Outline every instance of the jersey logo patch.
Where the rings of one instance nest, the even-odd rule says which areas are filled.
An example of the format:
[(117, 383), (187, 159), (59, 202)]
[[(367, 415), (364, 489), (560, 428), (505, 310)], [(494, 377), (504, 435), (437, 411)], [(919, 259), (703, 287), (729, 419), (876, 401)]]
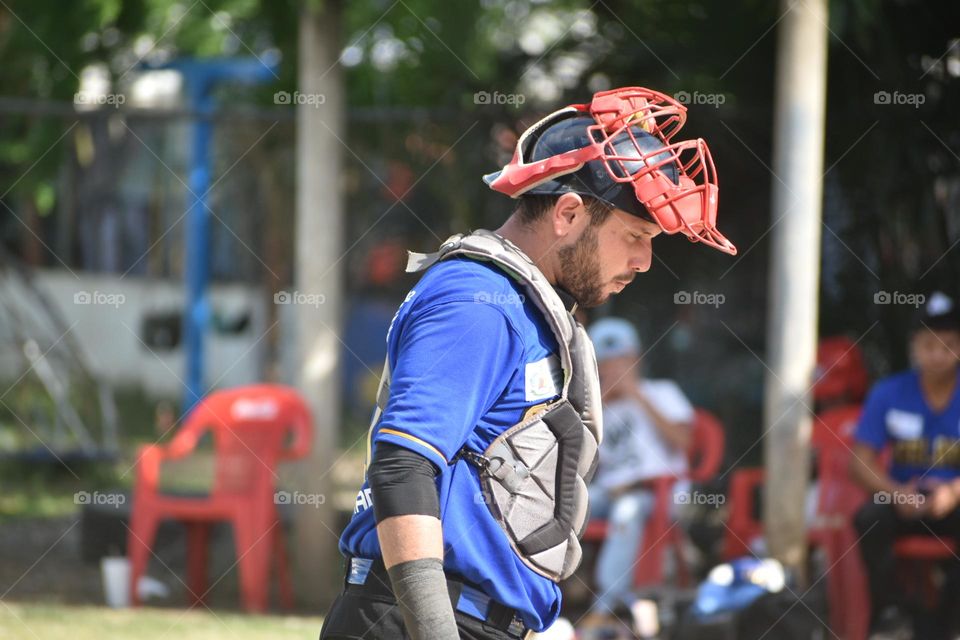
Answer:
[(562, 387), (563, 373), (557, 356), (551, 356), (525, 365), (525, 398), (528, 402), (546, 399), (559, 395)]
[(903, 440), (912, 440), (920, 438), (923, 432), (923, 416), (921, 415), (890, 408), (886, 415), (886, 424), (888, 432), (893, 438)]

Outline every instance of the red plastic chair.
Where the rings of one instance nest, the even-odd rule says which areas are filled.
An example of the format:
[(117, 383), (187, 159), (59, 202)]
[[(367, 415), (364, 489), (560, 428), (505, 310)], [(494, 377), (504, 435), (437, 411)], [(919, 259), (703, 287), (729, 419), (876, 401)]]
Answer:
[(866, 637), (869, 623), (867, 586), (864, 566), (857, 545), (858, 535), (853, 525), (853, 517), (868, 496), (849, 476), (849, 466), (852, 455), (853, 433), (861, 411), (859, 405), (848, 405), (826, 411), (815, 418), (812, 442), (816, 452), (819, 483), (817, 515), (815, 522), (808, 532), (809, 542), (824, 549), (827, 568), (826, 580), (828, 599), (833, 605), (830, 609), (830, 620), (833, 631), (846, 640), (862, 640)]
[[(203, 603), (207, 590), (207, 545), (211, 524), (223, 521), (233, 525), (243, 607), (250, 612), (266, 610), (269, 580), (271, 552), (277, 564), (281, 603), (289, 609), (294, 603), (280, 522), (275, 501), (276, 467), (280, 461), (303, 457), (310, 449), (312, 438), (312, 418), (306, 404), (295, 390), (284, 386), (263, 384), (214, 392), (200, 402), (168, 445), (149, 445), (140, 449), (128, 542), (128, 554), (131, 564), (131, 597), (134, 604), (138, 603), (136, 583), (146, 570), (159, 523), (166, 518), (185, 522), (187, 529), (188, 588), (195, 603)], [(206, 431), (212, 432), (216, 462), (214, 484), (208, 497), (193, 498), (164, 495), (157, 490), (162, 461), (182, 458), (193, 450)]]
[[(865, 575), (860, 555), (854, 548), (858, 537), (852, 525), (852, 518), (866, 497), (865, 493), (849, 479), (848, 470), (854, 431), (861, 409), (859, 405), (847, 405), (828, 410), (814, 418), (811, 444), (816, 456), (819, 481), (816, 519), (807, 533), (809, 543), (824, 549), (829, 570), (827, 576), (828, 600), (843, 605), (830, 607), (831, 627), (839, 636), (848, 640), (861, 640), (866, 634), (868, 621), (863, 611), (867, 605)], [(763, 535), (764, 529), (756, 502), (756, 491), (764, 482), (766, 469), (760, 468), (739, 469), (732, 475), (729, 493), (731, 507), (724, 544), (723, 557), (728, 560), (751, 553), (749, 542)]]
[[(853, 525), (853, 517), (869, 495), (849, 477), (849, 467), (852, 454), (853, 435), (861, 410), (860, 405), (847, 405), (825, 411), (815, 418), (811, 443), (816, 454), (819, 482), (818, 503), (816, 520), (807, 533), (810, 544), (821, 547), (825, 552), (828, 571), (826, 579), (828, 600), (838, 606), (830, 606), (830, 620), (832, 631), (845, 640), (864, 640), (868, 633), (870, 607), (865, 568), (859, 551), (855, 548), (859, 537)], [(749, 553), (746, 542), (763, 533), (763, 522), (755, 515), (754, 492), (764, 481), (764, 469), (742, 469), (734, 473), (730, 488), (731, 511), (723, 556), (728, 559)], [(894, 552), (900, 559), (921, 561), (916, 577), (928, 596), (934, 595), (935, 589), (929, 579), (930, 562), (948, 558), (956, 551), (956, 541), (931, 539), (925, 536), (911, 536), (898, 539)]]
[(955, 555), (957, 548), (956, 541), (951, 538), (936, 538), (920, 535), (922, 536), (906, 536), (899, 538), (895, 544), (895, 552), (898, 557), (910, 559), (925, 560), (943, 560)]
[(765, 478), (765, 469), (761, 467), (739, 468), (732, 473), (728, 493), (730, 506), (726, 526), (722, 556), (726, 561), (742, 556), (751, 554), (750, 543), (764, 534), (763, 521), (759, 516), (756, 494), (757, 488), (763, 485)]
[(815, 452), (833, 447), (839, 447), (850, 450), (854, 443), (854, 433), (859, 420), (862, 409), (860, 404), (848, 404), (823, 411), (814, 417), (811, 444)]
[[(650, 479), (645, 486), (654, 493), (654, 508), (644, 528), (643, 542), (634, 571), (634, 585), (639, 588), (657, 585), (662, 583), (665, 553), (672, 549), (677, 560), (678, 582), (681, 586), (688, 586), (691, 580), (691, 573), (682, 553), (683, 531), (670, 520), (670, 507), (673, 502), (673, 489), (678, 477), (668, 476)], [(715, 477), (722, 462), (724, 451), (724, 430), (718, 419), (706, 410), (696, 408), (688, 456), (688, 469), (686, 477), (695, 482), (707, 482)], [(599, 519), (594, 519), (589, 522), (582, 538), (584, 542), (601, 543), (607, 535), (607, 521)]]
[(957, 542), (952, 538), (941, 537), (937, 538), (922, 535), (901, 537), (895, 542), (894, 552), (898, 560), (903, 561), (899, 563), (898, 570), (908, 588), (920, 593), (919, 598), (929, 607), (934, 606), (939, 595), (939, 590), (934, 580), (933, 570), (938, 562), (957, 557)]
[[(814, 418), (811, 445), (817, 459), (820, 479), (817, 515), (817, 522), (810, 532), (811, 542), (816, 543), (825, 535), (823, 526), (836, 527), (854, 514), (865, 496), (861, 491), (849, 482), (846, 471), (853, 433), (861, 410), (859, 405), (847, 405), (829, 410)], [(764, 535), (763, 523), (756, 500), (756, 491), (765, 481), (765, 468), (742, 468), (732, 473), (729, 491), (730, 507), (724, 544), (723, 557), (728, 560), (751, 553), (748, 545), (753, 540)]]
[(813, 398), (815, 402), (821, 405), (825, 403), (860, 403), (864, 398), (868, 388), (868, 375), (862, 351), (857, 343), (845, 336), (823, 337), (818, 344)]
[(861, 413), (860, 405), (845, 405), (828, 410), (814, 417), (811, 444), (815, 454), (819, 481), (818, 488), (816, 517), (808, 531), (808, 537), (812, 544), (819, 544), (844, 527), (852, 527), (852, 518), (868, 496), (850, 477), (849, 468), (854, 442), (853, 436)]
[(725, 437), (723, 425), (716, 416), (706, 410), (696, 408), (690, 447), (688, 451), (688, 478), (695, 483), (707, 483), (716, 478), (723, 460), (725, 445)]
[[(819, 419), (825, 428), (820, 431), (820, 515), (828, 519), (824, 525), (811, 531), (811, 536), (818, 537), (827, 552), (828, 566), (833, 567), (827, 577), (828, 592), (831, 602), (842, 602), (844, 606), (832, 607), (831, 612), (832, 625), (846, 640), (861, 640), (867, 637), (870, 614), (870, 605), (866, 574), (861, 555), (857, 550), (851, 550), (857, 543), (858, 535), (852, 523), (854, 515), (869, 496), (849, 476), (853, 430), (859, 417), (859, 407), (851, 406), (825, 412)], [(935, 601), (937, 590), (931, 579), (931, 567), (938, 561), (952, 558), (957, 552), (956, 541), (946, 538), (940, 539), (923, 536), (904, 536), (895, 541), (894, 552), (901, 564), (899, 574), (904, 584), (923, 590), (926, 601)], [(883, 455), (881, 461), (885, 461), (889, 456)]]

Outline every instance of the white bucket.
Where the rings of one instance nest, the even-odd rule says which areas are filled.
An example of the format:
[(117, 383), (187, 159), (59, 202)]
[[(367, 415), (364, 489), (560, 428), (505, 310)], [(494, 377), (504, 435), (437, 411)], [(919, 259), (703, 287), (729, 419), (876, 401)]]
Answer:
[(101, 570), (106, 604), (112, 608), (125, 608), (130, 606), (130, 589), (131, 569), (129, 560), (125, 557), (102, 557), (101, 562)]
[(641, 599), (634, 602), (630, 608), (634, 623), (634, 632), (640, 639), (655, 638), (659, 635), (660, 631), (658, 611), (658, 605), (654, 600)]

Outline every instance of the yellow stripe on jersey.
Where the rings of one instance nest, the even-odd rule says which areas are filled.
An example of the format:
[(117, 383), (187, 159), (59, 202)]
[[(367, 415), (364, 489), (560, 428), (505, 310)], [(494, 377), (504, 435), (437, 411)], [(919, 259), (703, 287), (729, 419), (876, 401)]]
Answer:
[(433, 446), (425, 441), (415, 436), (396, 430), (384, 427), (379, 430), (380, 433), (385, 433), (405, 438), (417, 443), (429, 449), (435, 453), (446, 462), (448, 462), (443, 454)]

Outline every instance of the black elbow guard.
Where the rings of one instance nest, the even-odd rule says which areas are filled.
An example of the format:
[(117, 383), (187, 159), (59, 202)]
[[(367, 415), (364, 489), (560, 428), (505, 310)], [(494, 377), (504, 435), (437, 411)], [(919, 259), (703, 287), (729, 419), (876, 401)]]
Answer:
[(439, 471), (432, 461), (413, 451), (390, 443), (380, 442), (376, 446), (372, 463), (367, 472), (367, 477), (372, 494), (375, 519), (380, 522), (389, 517), (401, 515), (427, 515), (439, 518), (439, 499), (436, 481)]

